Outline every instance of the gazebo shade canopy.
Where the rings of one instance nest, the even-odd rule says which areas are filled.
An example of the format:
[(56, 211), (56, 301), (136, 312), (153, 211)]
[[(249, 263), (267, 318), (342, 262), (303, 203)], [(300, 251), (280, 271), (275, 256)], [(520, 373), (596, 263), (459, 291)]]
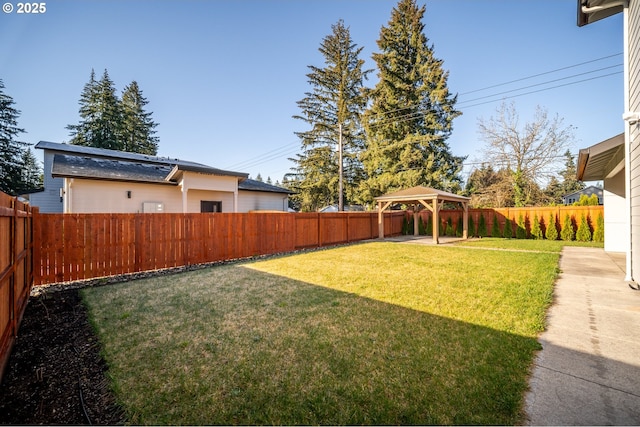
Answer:
[(376, 201), (381, 202), (415, 202), (421, 200), (431, 200), (436, 199), (440, 201), (462, 202), (466, 202), (470, 201), (470, 198), (443, 191), (428, 187), (421, 186), (418, 186), (402, 190), (401, 190), (381, 196), (375, 198)]

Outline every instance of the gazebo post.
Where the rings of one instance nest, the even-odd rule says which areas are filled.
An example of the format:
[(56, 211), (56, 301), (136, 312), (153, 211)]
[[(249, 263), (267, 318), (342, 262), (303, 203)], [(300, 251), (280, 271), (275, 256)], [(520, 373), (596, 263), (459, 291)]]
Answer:
[(414, 230), (414, 236), (419, 236), (419, 214), (418, 209), (419, 205), (418, 204), (414, 204), (414, 212), (413, 216)]
[(378, 225), (379, 239), (384, 239), (384, 226), (383, 215), (382, 202), (378, 202)]
[(461, 202), (461, 203), (463, 210), (463, 239), (468, 239), (468, 203), (465, 202)]
[(437, 197), (433, 199), (433, 214), (432, 229), (433, 243), (435, 244), (439, 244), (439, 212), (438, 199)]

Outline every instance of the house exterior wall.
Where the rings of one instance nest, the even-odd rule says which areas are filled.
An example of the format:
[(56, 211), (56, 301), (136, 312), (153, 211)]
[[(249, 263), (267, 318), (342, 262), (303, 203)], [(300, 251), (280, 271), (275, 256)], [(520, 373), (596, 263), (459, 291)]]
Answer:
[[(628, 128), (629, 148), (630, 182), (631, 226), (631, 273), (629, 278), (638, 281), (640, 277), (640, 122), (631, 125), (624, 123)], [(628, 112), (640, 112), (640, 0), (631, 0), (627, 11), (628, 33), (628, 44), (626, 48), (628, 57), (628, 93), (624, 95), (628, 97)]]
[(44, 191), (42, 192), (31, 194), (29, 198), (31, 205), (39, 207), (40, 213), (63, 213), (63, 203), (60, 199), (60, 191), (63, 186), (63, 178), (55, 178), (51, 176), (54, 152), (45, 149), (44, 154)]
[(196, 190), (189, 190), (188, 193), (187, 212), (192, 213), (196, 213), (201, 212), (201, 201), (218, 201), (222, 202), (222, 213), (234, 213), (234, 194), (230, 192)]
[[(69, 207), (64, 213), (143, 213), (143, 202), (163, 203), (163, 213), (182, 213), (182, 201), (180, 189), (175, 185), (150, 184), (92, 180), (73, 178), (65, 178), (66, 182), (65, 205)], [(127, 191), (131, 191), (131, 198), (128, 198)]]
[(609, 178), (605, 178), (603, 195), (604, 201), (604, 216), (605, 228), (604, 249), (608, 252), (626, 252), (629, 237), (626, 231), (627, 217), (626, 219), (625, 181), (625, 176), (624, 169), (614, 176)]
[(288, 211), (288, 195), (285, 193), (265, 193), (253, 191), (246, 191), (240, 190), (239, 195), (238, 212), (246, 212), (258, 210), (269, 210)]

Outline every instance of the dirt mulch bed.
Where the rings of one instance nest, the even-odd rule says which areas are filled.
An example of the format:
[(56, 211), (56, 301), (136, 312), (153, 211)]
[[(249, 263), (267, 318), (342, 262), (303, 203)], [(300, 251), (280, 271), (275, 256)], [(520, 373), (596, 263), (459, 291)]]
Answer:
[(0, 388), (0, 424), (65, 424), (80, 425), (85, 424), (110, 425), (125, 424), (124, 413), (117, 404), (106, 377), (107, 366), (101, 356), (98, 341), (88, 321), (86, 309), (82, 303), (77, 289), (46, 293), (30, 298)]

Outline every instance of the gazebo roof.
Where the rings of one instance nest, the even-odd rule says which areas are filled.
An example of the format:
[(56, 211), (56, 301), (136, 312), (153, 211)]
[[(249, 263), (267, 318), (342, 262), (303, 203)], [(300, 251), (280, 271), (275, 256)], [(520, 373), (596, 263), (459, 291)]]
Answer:
[(381, 202), (407, 202), (423, 200), (437, 200), (455, 202), (466, 202), (471, 201), (469, 197), (462, 196), (428, 187), (422, 186), (416, 186), (410, 188), (386, 194), (375, 198), (376, 201)]

